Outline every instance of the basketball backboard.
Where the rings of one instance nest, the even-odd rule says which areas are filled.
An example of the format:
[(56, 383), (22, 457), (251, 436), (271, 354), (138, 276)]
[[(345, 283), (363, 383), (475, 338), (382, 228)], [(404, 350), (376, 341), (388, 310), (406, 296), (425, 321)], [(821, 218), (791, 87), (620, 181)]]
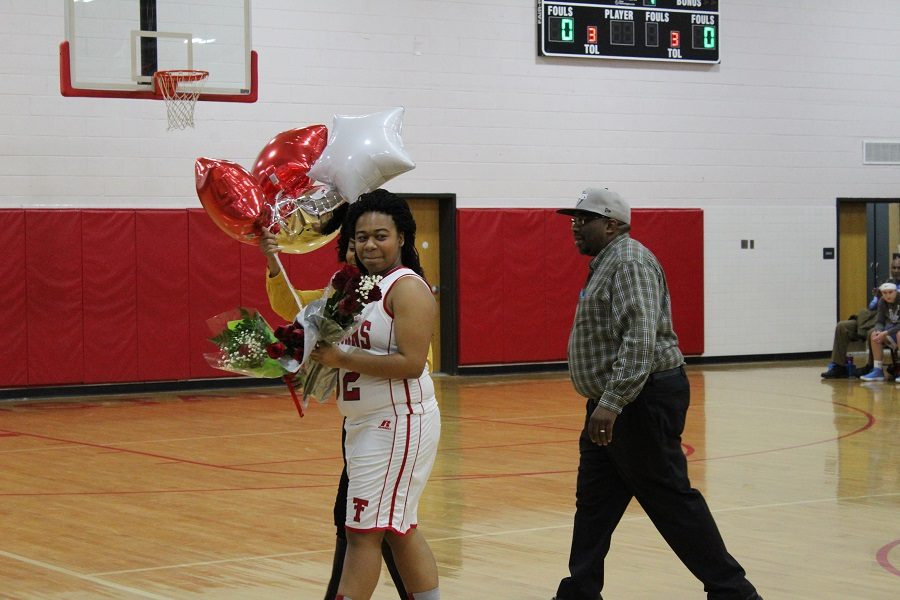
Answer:
[(190, 69), (208, 71), (209, 75), (198, 100), (253, 102), (257, 99), (256, 55), (251, 46), (251, 27), (250, 0), (65, 0), (66, 40), (60, 45), (60, 69), (61, 93), (65, 96), (162, 99), (153, 87), (153, 74), (158, 71)]

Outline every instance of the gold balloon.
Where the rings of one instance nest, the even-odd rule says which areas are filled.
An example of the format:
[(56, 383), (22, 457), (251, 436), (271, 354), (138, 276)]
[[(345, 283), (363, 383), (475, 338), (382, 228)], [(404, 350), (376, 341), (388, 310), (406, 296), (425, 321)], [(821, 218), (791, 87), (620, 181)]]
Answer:
[(277, 228), (276, 239), (283, 252), (298, 254), (311, 252), (325, 245), (338, 236), (339, 230), (325, 235), (319, 233), (322, 227), (328, 223), (333, 216), (333, 211), (344, 202), (343, 198), (330, 188), (323, 186), (317, 186), (309, 190), (297, 198), (278, 198), (274, 203), (271, 222), (269, 226), (270, 230)]
[(298, 254), (310, 252), (324, 246), (338, 235), (338, 231), (325, 235), (317, 232), (306, 220), (306, 216), (301, 210), (297, 210), (287, 218), (282, 220), (279, 231), (276, 235), (277, 243), (283, 252)]

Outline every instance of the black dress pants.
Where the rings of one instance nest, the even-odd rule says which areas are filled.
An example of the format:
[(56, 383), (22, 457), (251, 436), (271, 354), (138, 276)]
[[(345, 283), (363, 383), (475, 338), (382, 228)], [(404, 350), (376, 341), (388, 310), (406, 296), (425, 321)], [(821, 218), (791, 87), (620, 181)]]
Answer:
[(611, 536), (632, 498), (636, 498), (665, 540), (691, 572), (702, 582), (710, 600), (745, 600), (757, 598), (755, 589), (745, 576), (744, 570), (727, 551), (707, 504), (699, 491), (691, 487), (687, 471), (687, 463), (681, 447), (681, 437), (690, 400), (690, 386), (682, 368), (674, 376), (649, 379), (636, 399), (626, 407), (614, 423), (612, 443), (605, 447), (591, 443), (586, 426), (597, 403), (588, 400), (586, 424), (579, 441), (580, 457), (576, 495), (576, 509), (569, 566), (571, 576), (561, 581), (557, 594), (558, 600), (599, 600), (604, 581), (604, 560), (610, 548)]

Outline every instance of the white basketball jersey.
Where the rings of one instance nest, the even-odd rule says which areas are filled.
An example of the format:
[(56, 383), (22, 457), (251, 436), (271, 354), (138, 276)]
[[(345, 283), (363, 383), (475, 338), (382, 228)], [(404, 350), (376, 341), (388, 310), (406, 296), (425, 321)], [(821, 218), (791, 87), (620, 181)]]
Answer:
[[(437, 409), (433, 383), (426, 364), (421, 375), (414, 379), (387, 379), (340, 369), (338, 388), (338, 408), (348, 420), (357, 420), (378, 415), (422, 414)], [(424, 280), (409, 268), (398, 267), (383, 277), (378, 285), (382, 292), (382, 300), (366, 305), (361, 314), (362, 322), (357, 332), (342, 341), (340, 345), (345, 352), (364, 351), (379, 355), (385, 355), (397, 352), (393, 315), (388, 312), (385, 302), (393, 285), (402, 277), (414, 277), (423, 285), (427, 286)]]

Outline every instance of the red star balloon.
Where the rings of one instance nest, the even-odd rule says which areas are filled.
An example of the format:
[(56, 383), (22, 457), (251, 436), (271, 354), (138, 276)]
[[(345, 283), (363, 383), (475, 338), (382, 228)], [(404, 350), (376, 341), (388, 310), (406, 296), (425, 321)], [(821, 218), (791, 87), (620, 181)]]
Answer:
[(258, 243), (257, 237), (260, 225), (259, 220), (265, 204), (265, 198), (258, 184), (242, 166), (229, 161), (200, 157), (195, 162), (195, 178), (197, 194), (208, 215), (224, 232), (233, 238), (245, 243), (254, 245)]
[(312, 183), (308, 176), (309, 169), (320, 156), (327, 143), (328, 130), (324, 125), (313, 125), (307, 127), (288, 130), (277, 134), (264, 146), (257, 157), (251, 172), (253, 177), (260, 186), (268, 201), (272, 203), (280, 192), (289, 197), (297, 197), (311, 187)]

